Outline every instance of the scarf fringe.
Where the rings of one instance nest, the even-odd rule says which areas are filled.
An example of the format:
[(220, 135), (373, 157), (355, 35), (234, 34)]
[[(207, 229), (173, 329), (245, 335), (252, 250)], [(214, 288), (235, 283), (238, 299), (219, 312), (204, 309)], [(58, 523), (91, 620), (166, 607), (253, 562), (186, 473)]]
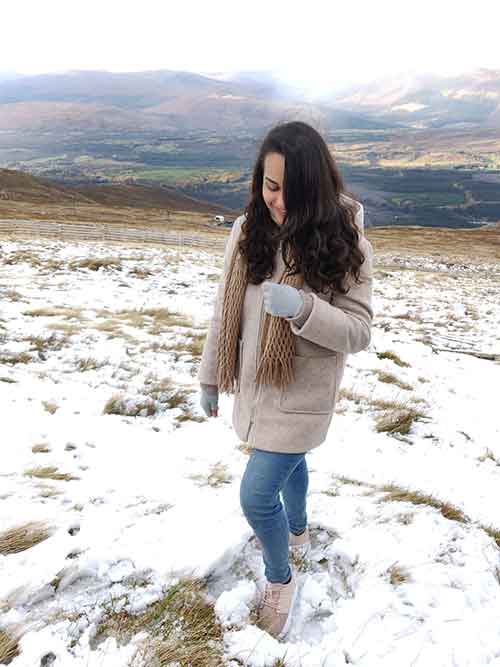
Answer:
[[(234, 394), (234, 385), (237, 375), (236, 361), (237, 357), (237, 342), (240, 329), (241, 314), (247, 283), (247, 271), (246, 260), (239, 254), (238, 241), (236, 243), (227, 274), (217, 346), (217, 380), (219, 393)], [(295, 337), (290, 327), (290, 323), (281, 317), (273, 316), (266, 312), (264, 318), (256, 377), (256, 384), (273, 385), (282, 389), (295, 379), (294, 367), (295, 345)], [(278, 283), (300, 288), (303, 284), (303, 276), (299, 274), (289, 276), (286, 267)]]

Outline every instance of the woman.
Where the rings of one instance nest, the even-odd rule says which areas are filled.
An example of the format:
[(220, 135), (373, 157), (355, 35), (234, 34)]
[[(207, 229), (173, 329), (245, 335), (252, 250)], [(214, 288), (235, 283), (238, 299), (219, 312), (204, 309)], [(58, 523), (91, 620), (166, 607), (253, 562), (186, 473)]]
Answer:
[(295, 575), (289, 564), (289, 549), (305, 554), (309, 546), (306, 506), (308, 475), (305, 454), (325, 441), (348, 355), (365, 349), (370, 341), (372, 318), (372, 246), (363, 234), (363, 207), (346, 194), (342, 178), (323, 138), (311, 126), (299, 121), (277, 125), (265, 137), (254, 167), (251, 196), (244, 214), (235, 221), (225, 250), (224, 267), (198, 373), (201, 389), (201, 405), (208, 416), (218, 416), (218, 392), (235, 393), (232, 422), (238, 437), (252, 448), (240, 492), (242, 510), (262, 546), (267, 584), (259, 607), (257, 624), (279, 639), (287, 634), (297, 589)]

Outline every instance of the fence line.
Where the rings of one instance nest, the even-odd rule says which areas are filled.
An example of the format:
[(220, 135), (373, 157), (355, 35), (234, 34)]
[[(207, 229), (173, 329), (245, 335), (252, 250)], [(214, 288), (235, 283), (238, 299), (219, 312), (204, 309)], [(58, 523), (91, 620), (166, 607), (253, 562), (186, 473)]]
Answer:
[(75, 239), (105, 241), (122, 241), (132, 240), (146, 243), (150, 242), (174, 245), (202, 247), (210, 246), (215, 249), (224, 250), (225, 240), (187, 234), (179, 232), (166, 232), (156, 229), (140, 229), (129, 227), (120, 227), (115, 225), (92, 223), (67, 223), (44, 221), (22, 220), (24, 219), (10, 220), (0, 219), (0, 233), (7, 234), (54, 236)]

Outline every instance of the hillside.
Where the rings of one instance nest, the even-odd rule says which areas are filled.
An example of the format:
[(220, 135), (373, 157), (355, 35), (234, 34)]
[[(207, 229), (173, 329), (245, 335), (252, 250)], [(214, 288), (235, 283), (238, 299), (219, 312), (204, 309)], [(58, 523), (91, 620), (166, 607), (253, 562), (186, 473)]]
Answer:
[(46, 179), (35, 177), (27, 173), (15, 170), (5, 169), (0, 169), (0, 202), (60, 203), (69, 203), (73, 204), (82, 203), (94, 203), (91, 199), (87, 197), (82, 193), (72, 188), (56, 184)]
[(209, 214), (233, 214), (231, 209), (184, 195), (173, 188), (131, 184), (108, 184), (73, 186), (64, 186), (44, 178), (39, 178), (23, 172), (5, 169), (0, 169), (0, 216), (4, 215), (5, 209), (15, 203), (26, 204), (54, 204), (60, 206), (65, 204), (78, 205), (97, 205), (113, 207), (131, 207), (149, 209), (163, 209), (172, 212), (179, 211)]

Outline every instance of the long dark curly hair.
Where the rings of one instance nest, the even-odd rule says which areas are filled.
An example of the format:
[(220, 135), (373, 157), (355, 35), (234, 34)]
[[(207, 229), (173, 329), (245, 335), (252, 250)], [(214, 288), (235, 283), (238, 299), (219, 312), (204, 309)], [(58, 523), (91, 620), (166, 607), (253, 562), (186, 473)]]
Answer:
[[(239, 242), (239, 249), (247, 262), (247, 280), (253, 284), (259, 284), (272, 276), (276, 252), (281, 240), (283, 259), (288, 270), (294, 274), (302, 273), (305, 281), (316, 292), (326, 293), (331, 290), (331, 301), (335, 292), (344, 294), (348, 291), (347, 280), (350, 275), (358, 283), (364, 256), (358, 246), (359, 234), (354, 220), (358, 207), (351, 194), (345, 191), (343, 179), (323, 138), (312, 126), (300, 121), (279, 124), (270, 130), (262, 142), (254, 168), (249, 202), (244, 209), (246, 219), (242, 226), (244, 237)], [(262, 196), (264, 160), (268, 153), (278, 153), (284, 157), (283, 192), (287, 219), (280, 227), (272, 218)], [(286, 252), (291, 251), (292, 265), (287, 263)]]

